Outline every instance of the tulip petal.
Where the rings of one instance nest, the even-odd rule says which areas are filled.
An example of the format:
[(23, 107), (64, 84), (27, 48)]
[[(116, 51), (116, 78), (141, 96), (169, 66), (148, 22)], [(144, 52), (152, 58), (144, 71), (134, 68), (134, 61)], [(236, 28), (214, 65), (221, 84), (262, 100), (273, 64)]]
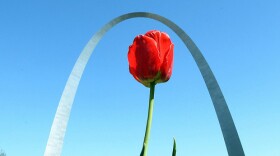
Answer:
[(169, 49), (168, 51), (165, 55), (163, 63), (162, 63), (160, 71), (161, 71), (161, 77), (159, 81), (158, 79), (158, 83), (163, 82), (165, 82), (169, 80), (172, 74), (173, 62), (174, 52), (173, 54), (174, 46), (175, 45), (171, 44)]
[(140, 82), (140, 80), (139, 80), (137, 76), (136, 78), (136, 66), (137, 68), (135, 53), (136, 46), (137, 45), (133, 44), (129, 46), (128, 58), (129, 64), (129, 70), (130, 72), (136, 80)]
[(154, 39), (157, 43), (157, 46), (159, 50), (161, 62), (163, 62), (165, 58), (164, 58), (168, 52), (170, 48), (170, 46), (172, 43), (168, 34), (156, 30), (152, 30), (152, 31), (147, 32), (145, 35), (150, 37)]
[(136, 80), (140, 82), (146, 86), (149, 86), (151, 82), (155, 81), (155, 77), (157, 76), (159, 71), (161, 67), (161, 61), (159, 56), (159, 52), (157, 48), (157, 45), (155, 40), (147, 36), (141, 35), (140, 35), (135, 38), (133, 43), (129, 48), (128, 56), (130, 73), (133, 75)]

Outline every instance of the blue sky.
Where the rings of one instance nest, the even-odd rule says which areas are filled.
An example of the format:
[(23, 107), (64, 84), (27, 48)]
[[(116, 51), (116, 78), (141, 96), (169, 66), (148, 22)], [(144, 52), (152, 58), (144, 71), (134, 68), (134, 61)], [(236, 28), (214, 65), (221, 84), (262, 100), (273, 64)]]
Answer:
[[(246, 156), (280, 156), (280, 81), (280, 44), (280, 2), (276, 0), (218, 1), (158, 1), (122, 1), (104, 0), (93, 1), (83, 0), (78, 2), (72, 1), (28, 1), (2, 0), (0, 4), (0, 149), (4, 150), (8, 156), (16, 156), (21, 155), (36, 156), (43, 155), (53, 119), (60, 97), (73, 66), (81, 51), (93, 34), (113, 18), (126, 13), (138, 11), (145, 11), (159, 14), (170, 19), (187, 32), (201, 50), (217, 78), (235, 122)], [(122, 22), (107, 33), (97, 46), (86, 68), (78, 89), (74, 103), (65, 139), (62, 156), (87, 155), (122, 156), (139, 155), (142, 145), (146, 121), (149, 90), (135, 81), (128, 71), (127, 51), (135, 36), (152, 29), (157, 29), (168, 33), (175, 45), (175, 56), (173, 74), (169, 82), (156, 86), (154, 114), (149, 150), (149, 155), (171, 155), (173, 136), (177, 141), (178, 155), (188, 155), (197, 156), (208, 155), (223, 156), (227, 155), (226, 149), (210, 97), (196, 65), (187, 49), (175, 34), (168, 28), (160, 23), (149, 19), (139, 18)]]

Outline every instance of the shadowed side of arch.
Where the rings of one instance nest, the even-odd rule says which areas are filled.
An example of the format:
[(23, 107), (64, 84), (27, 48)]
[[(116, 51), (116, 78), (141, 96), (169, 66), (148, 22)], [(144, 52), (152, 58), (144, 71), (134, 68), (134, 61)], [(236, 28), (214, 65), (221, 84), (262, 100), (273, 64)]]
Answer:
[(46, 148), (44, 156), (60, 156), (61, 154), (63, 143), (64, 138), (69, 118), (72, 106), (79, 83), (81, 77), (88, 61), (93, 51), (100, 40), (107, 31), (117, 24), (123, 21), (131, 18), (142, 17), (153, 19), (158, 21), (164, 24), (173, 30), (177, 34), (187, 47), (192, 55), (201, 73), (207, 87), (213, 103), (218, 119), (222, 132), (228, 153), (229, 156), (245, 156), (238, 134), (229, 110), (221, 90), (208, 64), (200, 51), (189, 36), (178, 26), (174, 23), (166, 18), (159, 15), (145, 12), (136, 12), (132, 13), (125, 14), (114, 19), (108, 23), (90, 39), (86, 46), (85, 46), (76, 62), (68, 79), (60, 100), (54, 119), (51, 129)]

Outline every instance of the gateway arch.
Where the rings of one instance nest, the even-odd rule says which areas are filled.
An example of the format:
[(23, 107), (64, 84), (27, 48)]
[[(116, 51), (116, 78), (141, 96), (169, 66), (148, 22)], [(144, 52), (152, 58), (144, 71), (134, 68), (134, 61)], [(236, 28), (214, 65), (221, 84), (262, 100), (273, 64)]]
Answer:
[(189, 36), (178, 26), (174, 23), (168, 19), (159, 15), (151, 13), (145, 12), (134, 12), (132, 13), (124, 14), (112, 20), (104, 26), (92, 37), (82, 51), (76, 62), (68, 79), (60, 100), (54, 119), (50, 132), (44, 155), (45, 156), (60, 156), (62, 150), (63, 142), (72, 106), (79, 83), (81, 77), (88, 61), (93, 51), (98, 43), (107, 31), (119, 23), (128, 19), (141, 17), (153, 19), (158, 21), (164, 24), (174, 31), (184, 43), (193, 57), (201, 73), (206, 85), (213, 103), (220, 126), (223, 136), (227, 150), (229, 156), (245, 156), (238, 134), (231, 115), (224, 97), (215, 77), (208, 64), (204, 57), (198, 48)]

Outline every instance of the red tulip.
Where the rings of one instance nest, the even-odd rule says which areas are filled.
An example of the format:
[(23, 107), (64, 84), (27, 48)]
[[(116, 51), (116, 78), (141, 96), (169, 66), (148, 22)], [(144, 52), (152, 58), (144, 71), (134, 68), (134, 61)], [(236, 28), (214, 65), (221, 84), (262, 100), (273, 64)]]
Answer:
[(168, 81), (171, 77), (173, 64), (173, 52), (174, 46), (170, 39), (169, 35), (165, 33), (156, 30), (148, 31), (145, 35), (139, 35), (134, 39), (133, 44), (129, 46), (128, 58), (129, 64), (129, 70), (135, 79), (147, 87), (150, 87), (150, 83), (154, 82), (155, 83), (159, 83)]

